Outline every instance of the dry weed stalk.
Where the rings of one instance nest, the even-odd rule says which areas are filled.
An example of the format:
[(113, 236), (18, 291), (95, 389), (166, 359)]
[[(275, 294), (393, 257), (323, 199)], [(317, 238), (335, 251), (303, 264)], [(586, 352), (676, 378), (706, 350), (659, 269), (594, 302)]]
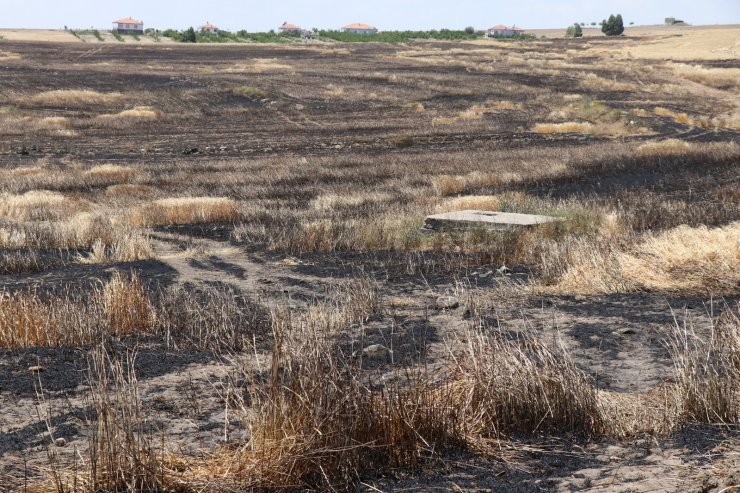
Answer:
[(709, 335), (702, 339), (688, 322), (682, 326), (677, 323), (669, 347), (674, 362), (676, 379), (675, 391), (679, 412), (679, 418), (683, 423), (740, 424), (740, 303), (733, 307), (727, 307), (717, 321), (712, 325)]
[(110, 492), (179, 492), (191, 491), (189, 487), (174, 479), (172, 472), (168, 467), (168, 456), (161, 441), (155, 436), (156, 430), (151, 428), (142, 412), (135, 369), (136, 353), (128, 352), (124, 355), (112, 354), (102, 345), (98, 345), (89, 353), (87, 375), (93, 427), (86, 455), (80, 464), (72, 470), (63, 469), (53, 460), (50, 473), (51, 481), (35, 491), (53, 491), (57, 493)]
[(154, 314), (146, 291), (137, 275), (125, 276), (116, 272), (108, 283), (87, 293), (69, 291), (64, 295), (50, 295), (44, 298), (32, 293), (0, 293), (0, 347), (7, 348), (76, 345), (85, 345), (113, 336), (126, 336), (150, 330), (152, 326)]

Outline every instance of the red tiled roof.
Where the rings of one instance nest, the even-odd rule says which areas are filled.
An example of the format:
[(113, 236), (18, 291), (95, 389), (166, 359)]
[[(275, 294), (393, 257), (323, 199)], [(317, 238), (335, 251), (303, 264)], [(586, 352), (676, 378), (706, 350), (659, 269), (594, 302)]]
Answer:
[(376, 28), (367, 24), (361, 23), (353, 23), (343, 27), (343, 29), (347, 29), (366, 30), (375, 30)]
[(200, 28), (205, 30), (212, 29), (217, 29), (217, 26), (214, 25), (209, 22), (205, 22), (207, 23), (201, 26), (200, 27)]
[(130, 17), (126, 18), (125, 18), (114, 21), (114, 23), (119, 24), (143, 24), (143, 22), (138, 20), (136, 20)]
[(497, 25), (490, 28), (488, 29), (490, 30), (507, 31), (520, 32), (524, 32), (525, 30), (516, 26), (512, 26), (510, 27), (503, 25)]
[(279, 29), (284, 30), (299, 30), (302, 29), (298, 26), (290, 23), (284, 22), (280, 27)]

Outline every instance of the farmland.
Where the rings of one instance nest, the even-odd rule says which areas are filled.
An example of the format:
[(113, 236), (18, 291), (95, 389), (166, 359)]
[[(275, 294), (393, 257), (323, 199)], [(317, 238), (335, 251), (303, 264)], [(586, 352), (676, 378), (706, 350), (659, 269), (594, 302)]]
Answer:
[[(0, 41), (0, 491), (145, 491), (346, 490), (577, 491), (717, 491), (737, 485), (740, 411), (740, 63), (733, 49), (709, 50), (706, 38), (737, 47), (739, 29), (695, 29), (682, 37), (648, 33), (611, 39), (381, 43), (297, 43), (289, 45), (203, 45)], [(470, 209), (554, 215), (564, 220), (526, 230), (421, 232), (427, 214)], [(682, 57), (668, 57), (673, 41), (682, 44)]]

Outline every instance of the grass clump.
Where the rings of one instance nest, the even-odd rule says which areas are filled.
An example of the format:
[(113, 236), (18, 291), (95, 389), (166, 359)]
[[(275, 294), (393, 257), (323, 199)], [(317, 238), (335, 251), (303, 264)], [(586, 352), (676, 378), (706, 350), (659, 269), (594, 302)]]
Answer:
[(123, 94), (117, 92), (103, 93), (91, 90), (83, 89), (64, 89), (41, 92), (31, 97), (30, 101), (34, 103), (53, 105), (77, 105), (81, 104), (92, 105), (105, 105), (117, 102), (123, 98)]
[(84, 175), (89, 180), (98, 184), (111, 185), (116, 184), (125, 183), (131, 180), (135, 173), (132, 167), (109, 164), (104, 164), (102, 165), (95, 166), (85, 171)]
[(44, 299), (29, 293), (0, 293), (0, 348), (47, 347), (90, 344), (106, 336), (122, 337), (149, 329), (151, 325), (152, 310), (140, 279), (134, 274), (128, 277), (116, 272), (111, 280), (98, 289), (85, 293), (68, 292), (67, 296), (57, 295)]
[(260, 88), (244, 85), (246, 86), (240, 86), (233, 89), (233, 93), (236, 95), (245, 97), (251, 99), (263, 99), (267, 97), (267, 92)]
[(138, 106), (113, 114), (107, 114), (99, 115), (99, 118), (117, 120), (135, 119), (142, 120), (153, 120), (159, 118), (160, 112), (149, 106)]
[(674, 333), (669, 346), (675, 366), (675, 391), (680, 423), (733, 424), (740, 424), (740, 304), (736, 303), (734, 307), (728, 306), (712, 326), (709, 334), (703, 338), (698, 336), (690, 326), (676, 325)]
[(167, 225), (235, 221), (238, 217), (237, 204), (234, 200), (224, 197), (183, 197), (179, 198), (170, 198), (157, 200), (144, 205), (131, 213), (130, 218), (131, 223), (137, 226)]
[(640, 156), (680, 156), (696, 151), (696, 145), (688, 142), (677, 139), (666, 139), (664, 140), (644, 143), (637, 147), (636, 153)]

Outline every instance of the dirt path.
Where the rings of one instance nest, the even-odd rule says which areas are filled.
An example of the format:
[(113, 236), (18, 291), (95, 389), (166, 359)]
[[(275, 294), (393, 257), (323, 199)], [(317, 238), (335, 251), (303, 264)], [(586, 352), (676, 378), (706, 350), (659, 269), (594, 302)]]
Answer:
[(175, 284), (184, 285), (207, 285), (226, 284), (247, 295), (262, 298), (278, 296), (299, 303), (324, 297), (332, 286), (336, 286), (340, 280), (331, 277), (319, 276), (304, 272), (298, 272), (289, 267), (300, 265), (301, 261), (289, 257), (281, 260), (270, 260), (253, 255), (223, 241), (203, 238), (193, 238), (173, 233), (155, 232), (151, 234), (157, 259), (168, 266), (176, 273)]

